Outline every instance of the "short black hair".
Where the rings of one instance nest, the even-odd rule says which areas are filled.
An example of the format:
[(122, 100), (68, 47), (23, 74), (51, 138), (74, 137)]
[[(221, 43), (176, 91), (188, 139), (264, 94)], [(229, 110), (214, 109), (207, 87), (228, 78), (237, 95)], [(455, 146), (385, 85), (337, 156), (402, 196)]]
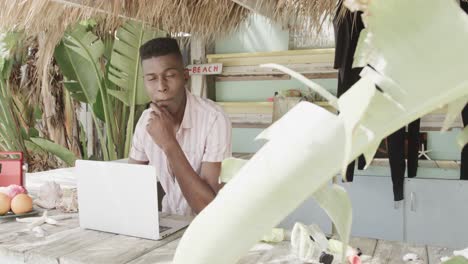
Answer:
[(164, 56), (166, 55), (173, 54), (178, 55), (182, 60), (182, 56), (179, 45), (175, 39), (167, 37), (163, 37), (161, 38), (155, 38), (150, 40), (143, 44), (140, 48), (140, 57), (141, 61), (154, 57)]

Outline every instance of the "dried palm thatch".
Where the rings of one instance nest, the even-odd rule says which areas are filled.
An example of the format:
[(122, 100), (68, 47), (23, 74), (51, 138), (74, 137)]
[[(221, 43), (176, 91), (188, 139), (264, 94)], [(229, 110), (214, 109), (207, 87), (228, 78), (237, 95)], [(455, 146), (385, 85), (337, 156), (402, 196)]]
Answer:
[[(336, 0), (173, 0), (167, 1), (163, 0), (0, 0), (0, 31), (24, 31), (26, 36), (39, 41), (37, 69), (41, 83), (42, 97), (50, 93), (48, 77), (49, 67), (53, 54), (54, 49), (68, 27), (84, 19), (93, 18), (99, 21), (100, 30), (105, 33), (112, 31), (126, 19), (134, 19), (149, 25), (172, 33), (185, 32), (196, 36), (206, 41), (210, 41), (228, 34), (239, 27), (253, 9), (244, 4), (239, 5), (240, 2), (249, 2), (251, 6), (260, 7), (264, 10), (263, 14), (278, 22), (301, 27), (305, 31), (310, 32), (319, 25), (333, 13)], [(54, 102), (45, 109), (46, 115), (50, 116), (54, 115)]]
[[(237, 27), (246, 18), (249, 11), (229, 0), (199, 0), (195, 1), (187, 0), (170, 1), (154, 0), (72, 0), (68, 1), (52, 0), (0, 0), (0, 31), (24, 31), (25, 35), (39, 42), (36, 66), (43, 98), (51, 93), (49, 77), (49, 68), (55, 47), (62, 37), (66, 29), (80, 21), (91, 18), (97, 20), (101, 32), (111, 32), (124, 21), (128, 19), (138, 20), (144, 23), (172, 33), (185, 32), (192, 34), (207, 40), (212, 40), (217, 36), (226, 34)], [(50, 102), (45, 107), (45, 115), (50, 117), (55, 115), (56, 102)], [(64, 146), (63, 138), (57, 135), (57, 141)]]
[(98, 20), (102, 31), (107, 32), (116, 28), (123, 20), (130, 19), (138, 20), (157, 28), (173, 33), (184, 32), (194, 35), (207, 41), (226, 35), (238, 28), (254, 8), (249, 10), (248, 5), (237, 3), (247, 2), (251, 5), (260, 7), (264, 10), (263, 14), (284, 25), (289, 24), (302, 29), (307, 33), (321, 28), (316, 25), (321, 25), (334, 11), (336, 0), (176, 0), (167, 1), (163, 0), (0, 0), (0, 30), (12, 30), (25, 31), (26, 35), (39, 37), (38, 71), (42, 78), (42, 86), (47, 85), (45, 67), (50, 62), (53, 49), (67, 28), (81, 20), (93, 17)]
[(207, 40), (211, 40), (229, 33), (240, 25), (252, 10), (262, 10), (262, 14), (267, 16), (277, 22), (287, 23), (302, 27), (306, 30), (321, 25), (326, 18), (333, 13), (337, 0), (173, 0), (169, 1), (157, 0), (0, 0), (0, 29), (14, 30), (25, 30), (28, 35), (44, 34), (49, 45), (55, 44), (58, 38), (68, 26), (80, 20), (92, 17), (98, 17), (103, 30), (110, 30), (114, 28), (125, 19), (135, 19), (169, 32), (186, 32)]

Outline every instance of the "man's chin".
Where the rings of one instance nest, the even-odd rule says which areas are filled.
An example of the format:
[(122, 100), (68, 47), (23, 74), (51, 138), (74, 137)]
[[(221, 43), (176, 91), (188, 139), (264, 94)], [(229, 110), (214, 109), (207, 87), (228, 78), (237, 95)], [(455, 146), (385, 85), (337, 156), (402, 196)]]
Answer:
[(170, 105), (170, 101), (168, 100), (160, 100), (152, 103), (156, 104), (159, 108), (160, 107), (168, 108)]
[(160, 108), (164, 108), (165, 109), (170, 113), (172, 114), (174, 109), (172, 108), (174, 108), (171, 103), (170, 101), (166, 100), (162, 101), (157, 101), (156, 103), (152, 102), (155, 104)]

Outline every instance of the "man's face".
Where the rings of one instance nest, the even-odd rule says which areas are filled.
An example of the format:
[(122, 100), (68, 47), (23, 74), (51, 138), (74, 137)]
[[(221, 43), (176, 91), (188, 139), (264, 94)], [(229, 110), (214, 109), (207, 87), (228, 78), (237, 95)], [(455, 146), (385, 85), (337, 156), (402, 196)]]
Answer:
[(145, 88), (153, 103), (157, 104), (158, 106), (167, 108), (171, 114), (175, 114), (180, 108), (185, 99), (185, 85), (188, 78), (184, 72), (183, 64), (180, 58), (175, 53), (162, 56), (149, 58), (142, 61), (142, 65)]

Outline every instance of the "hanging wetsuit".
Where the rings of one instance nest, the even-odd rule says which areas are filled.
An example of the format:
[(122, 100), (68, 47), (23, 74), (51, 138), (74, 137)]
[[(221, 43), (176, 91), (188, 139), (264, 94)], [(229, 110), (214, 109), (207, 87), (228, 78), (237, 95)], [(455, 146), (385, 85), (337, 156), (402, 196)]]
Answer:
[[(339, 97), (360, 79), (359, 73), (363, 68), (352, 68), (353, 58), (357, 45), (360, 33), (364, 26), (361, 17), (362, 12), (356, 12), (352, 13), (347, 10), (345, 16), (340, 18), (339, 14), (342, 10), (342, 0), (338, 4), (333, 22), (335, 34), (335, 55), (334, 68), (338, 70), (338, 79), (337, 96)], [(353, 181), (355, 163), (354, 161), (348, 165), (346, 173), (346, 179), (349, 181)], [(365, 166), (365, 158), (361, 155), (358, 160), (358, 169), (363, 169)]]
[(407, 148), (407, 157), (408, 177), (415, 177), (417, 173), (419, 149), (420, 145), (419, 139), (420, 123), (420, 119), (417, 119), (408, 125), (408, 133), (405, 126), (387, 137), (387, 143), (390, 168), (393, 185), (394, 200), (399, 201), (404, 199), (404, 177), (406, 168), (405, 157), (405, 140), (406, 138), (408, 143)]
[[(468, 144), (463, 147), (461, 154), (461, 160), (460, 179), (463, 180), (468, 180)], [(462, 113), (463, 125), (466, 126), (468, 125), (468, 105), (466, 105), (463, 110)], [(461, 1), (460, 5), (461, 5), (462, 9), (468, 14), (468, 2)]]

